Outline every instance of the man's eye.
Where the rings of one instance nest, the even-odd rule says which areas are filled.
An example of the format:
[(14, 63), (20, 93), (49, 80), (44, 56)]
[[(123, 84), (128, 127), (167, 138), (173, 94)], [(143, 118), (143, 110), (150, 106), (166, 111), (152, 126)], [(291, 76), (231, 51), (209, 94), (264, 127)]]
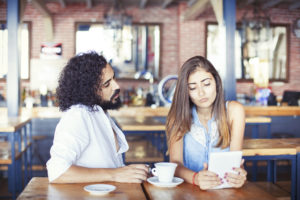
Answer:
[(109, 85), (111, 84), (107, 83), (103, 85), (105, 88), (109, 87)]

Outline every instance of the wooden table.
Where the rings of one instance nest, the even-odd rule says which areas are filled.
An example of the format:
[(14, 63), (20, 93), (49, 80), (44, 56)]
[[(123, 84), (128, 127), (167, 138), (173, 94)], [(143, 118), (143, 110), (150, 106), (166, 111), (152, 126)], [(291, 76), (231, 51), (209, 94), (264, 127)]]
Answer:
[[(31, 160), (31, 156), (32, 152), (31, 149), (32, 139), (31, 122), (31, 118), (25, 117), (21, 117), (9, 118), (1, 115), (0, 120), (0, 136), (4, 137), (9, 141), (10, 145), (9, 144), (2, 155), (0, 152), (0, 164), (8, 165), (8, 174), (9, 172), (8, 181), (9, 189), (12, 193), (12, 198), (15, 199), (17, 190), (21, 191), (22, 187), (22, 168), (23, 168), (21, 156), (23, 156), (24, 164), (24, 184), (27, 183), (31, 176), (31, 167), (32, 165)], [(28, 166), (29, 168), (29, 176), (28, 173)], [(26, 152), (29, 151), (29, 154)]]
[(125, 183), (109, 182), (105, 182), (105, 184), (110, 184), (116, 186), (117, 188), (109, 194), (101, 196), (102, 195), (92, 195), (88, 192), (83, 189), (84, 186), (92, 184), (97, 184), (95, 183), (89, 183), (67, 184), (49, 184), (48, 178), (44, 177), (36, 177), (31, 179), (31, 180), (24, 190), (18, 198), (18, 200), (29, 199), (40, 199), (55, 200), (62, 199), (66, 200), (83, 199), (87, 200), (92, 199), (100, 199), (113, 200), (132, 199), (141, 200), (146, 199), (142, 189), (141, 184), (135, 183)]
[(297, 149), (295, 144), (288, 143), (289, 139), (245, 139), (243, 145), (243, 157), (247, 160), (257, 161), (258, 160), (268, 160), (268, 181), (274, 182), (274, 176), (271, 175), (274, 174), (274, 160), (291, 160), (291, 199), (299, 198), (299, 192), (297, 188), (299, 185), (297, 186), (296, 172), (297, 168), (300, 169), (300, 164), (297, 164)]
[(154, 186), (147, 182), (144, 182), (143, 185), (145, 191), (148, 198), (152, 200), (180, 200), (187, 199), (187, 200), (191, 199), (196, 200), (196, 199), (215, 200), (221, 199), (224, 200), (252, 200), (257, 199), (272, 200), (276, 200), (273, 196), (256, 186), (255, 184), (248, 182), (241, 188), (237, 189), (230, 188), (230, 189), (211, 190), (203, 191), (205, 190), (200, 190), (198, 186), (194, 186), (191, 184), (185, 182), (173, 188), (162, 188)]

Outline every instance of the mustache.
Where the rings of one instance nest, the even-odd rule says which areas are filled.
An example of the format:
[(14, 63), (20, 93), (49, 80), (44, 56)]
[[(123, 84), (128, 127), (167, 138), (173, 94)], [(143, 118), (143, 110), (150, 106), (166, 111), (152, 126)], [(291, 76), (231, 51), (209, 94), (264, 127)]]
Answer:
[(120, 90), (121, 89), (116, 89), (118, 90), (115, 90), (111, 98), (112, 101), (118, 94), (119, 96)]

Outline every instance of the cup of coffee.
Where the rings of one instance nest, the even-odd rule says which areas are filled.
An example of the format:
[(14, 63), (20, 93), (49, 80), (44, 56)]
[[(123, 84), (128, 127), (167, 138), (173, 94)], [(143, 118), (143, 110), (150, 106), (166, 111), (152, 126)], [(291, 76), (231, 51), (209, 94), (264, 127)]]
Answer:
[(172, 182), (177, 165), (176, 163), (164, 162), (154, 163), (155, 167), (151, 171), (153, 175), (158, 177), (159, 182), (169, 183)]

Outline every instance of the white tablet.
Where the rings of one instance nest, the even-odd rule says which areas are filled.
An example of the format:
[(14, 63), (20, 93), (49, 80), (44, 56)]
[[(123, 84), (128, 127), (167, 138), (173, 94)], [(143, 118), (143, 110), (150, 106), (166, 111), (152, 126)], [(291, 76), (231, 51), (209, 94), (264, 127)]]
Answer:
[[(228, 152), (214, 152), (210, 153), (209, 161), (208, 166), (208, 170), (213, 172), (219, 175), (219, 177), (224, 178), (225, 172), (236, 173), (233, 169), (234, 168), (239, 168), (241, 163), (242, 157), (242, 151), (230, 151)], [(212, 189), (230, 188), (231, 187), (227, 182), (225, 179), (223, 179), (223, 184), (218, 186)]]

